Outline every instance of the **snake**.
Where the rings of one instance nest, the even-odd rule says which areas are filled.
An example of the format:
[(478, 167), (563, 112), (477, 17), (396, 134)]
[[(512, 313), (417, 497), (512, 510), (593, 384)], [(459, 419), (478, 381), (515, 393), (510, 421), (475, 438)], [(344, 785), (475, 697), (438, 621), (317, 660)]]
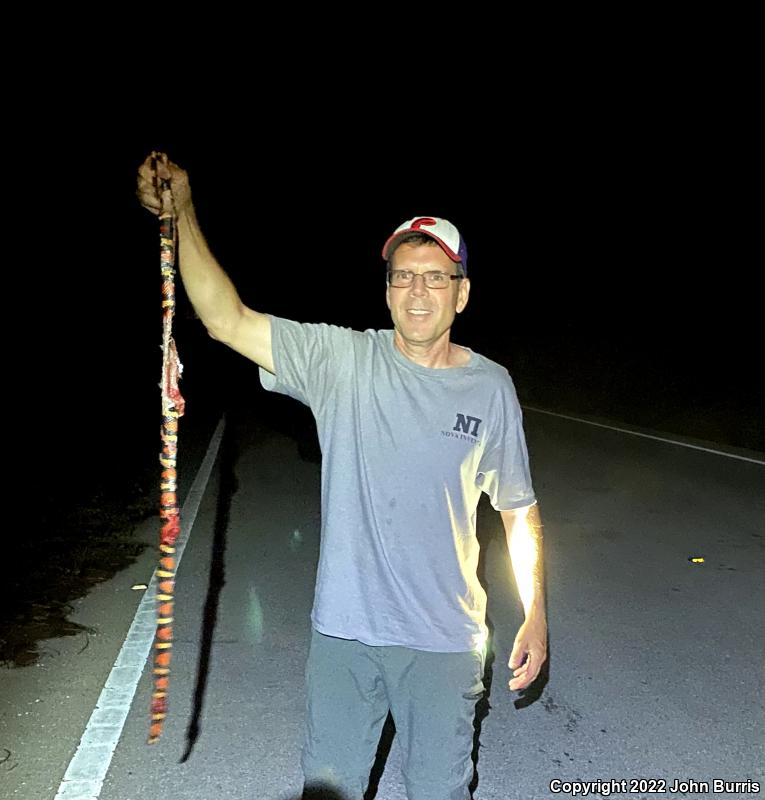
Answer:
[(177, 488), (178, 418), (184, 414), (185, 402), (178, 388), (182, 367), (172, 333), (172, 327), (175, 310), (175, 262), (177, 238), (170, 172), (166, 155), (154, 152), (152, 158), (156, 182), (161, 199), (160, 222), (160, 255), (162, 310), (162, 326), (161, 427), (159, 516), (161, 524), (159, 539), (159, 561), (156, 572), (156, 627), (153, 649), (153, 689), (151, 697), (148, 744), (156, 743), (161, 736), (168, 709), (168, 698), (170, 666), (172, 655), (176, 565), (176, 543), (181, 530)]

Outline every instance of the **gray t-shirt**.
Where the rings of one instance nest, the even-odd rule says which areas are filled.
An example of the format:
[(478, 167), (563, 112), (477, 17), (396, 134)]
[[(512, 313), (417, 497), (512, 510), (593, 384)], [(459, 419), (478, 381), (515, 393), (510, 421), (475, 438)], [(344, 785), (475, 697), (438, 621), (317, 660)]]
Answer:
[(312, 620), (319, 633), (375, 645), (399, 645), (427, 651), (458, 652), (476, 648), (485, 640), (486, 595), (476, 575), (479, 547), (476, 537), (476, 508), (483, 490), (498, 511), (535, 503), (520, 409), (508, 370), (472, 351), (467, 366), (442, 369), (425, 368), (409, 360), (393, 345), (393, 330), (359, 332), (325, 324), (303, 324), (271, 316), (275, 375), (260, 369), (261, 382), (265, 389), (293, 396), (313, 409), (323, 457), (321, 489), (322, 503), (321, 545)]

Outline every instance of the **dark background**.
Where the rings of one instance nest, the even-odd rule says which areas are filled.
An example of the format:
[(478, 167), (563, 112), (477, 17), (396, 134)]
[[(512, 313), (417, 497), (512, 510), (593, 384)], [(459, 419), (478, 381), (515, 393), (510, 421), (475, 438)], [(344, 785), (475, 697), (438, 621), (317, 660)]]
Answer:
[[(546, 162), (539, 181), (517, 157), (462, 160), (450, 178), (448, 153), (426, 157), (375, 151), (352, 154), (359, 141), (320, 152), (291, 151), (274, 169), (267, 156), (182, 141), (176, 146), (160, 137), (157, 143), (189, 171), (199, 216), (212, 248), (250, 307), (305, 321), (323, 321), (359, 328), (388, 326), (380, 245), (399, 222), (418, 213), (445, 216), (458, 224), (468, 244), (472, 299), (454, 329), (454, 339), (507, 365), (524, 403), (605, 417), (745, 447), (764, 449), (758, 359), (761, 322), (754, 263), (741, 244), (742, 209), (724, 180), (695, 172), (692, 146), (683, 152), (651, 150), (619, 162), (619, 147), (591, 142), (587, 163)], [(46, 435), (60, 431), (66, 440), (105, 425), (117, 440), (156, 413), (160, 334), (157, 224), (151, 215), (139, 208), (133, 194), (134, 172), (147, 149), (137, 147), (110, 154), (100, 165), (106, 175), (107, 214), (63, 213), (55, 231), (56, 251), (37, 288), (43, 325), (52, 335), (52, 350), (43, 367), (50, 389), (40, 398), (49, 413)], [(237, 370), (237, 384), (255, 373), (202, 335), (182, 295), (176, 328), (181, 357), (187, 368), (182, 384), (215, 396), (222, 372)]]
[[(9, 357), (25, 399), (18, 403), (25, 425), (20, 459), (36, 493), (72, 488), (72, 498), (99, 479), (130, 485), (134, 471), (155, 463), (159, 431), (160, 316), (158, 224), (134, 198), (136, 168), (152, 149), (164, 150), (190, 174), (198, 216), (214, 253), (237, 285), (245, 303), (258, 310), (306, 321), (322, 321), (360, 328), (389, 326), (380, 248), (397, 224), (414, 215), (442, 215), (457, 224), (468, 243), (471, 302), (456, 323), (452, 338), (508, 366), (523, 404), (602, 418), (764, 452), (759, 273), (761, 259), (751, 247), (756, 215), (750, 198), (749, 105), (709, 68), (649, 75), (638, 66), (612, 75), (607, 65), (581, 62), (579, 72), (524, 73), (497, 91), (475, 83), (396, 91), (385, 83), (370, 83), (362, 94), (339, 80), (352, 66), (315, 78), (307, 71), (300, 85), (269, 81), (262, 71), (238, 94), (222, 83), (165, 100), (160, 91), (138, 103), (116, 84), (98, 93), (48, 85), (45, 102), (34, 110), (45, 119), (43, 143), (19, 156), (24, 176), (24, 271), (15, 297), (23, 314), (22, 334)], [(258, 386), (256, 368), (207, 338), (180, 290), (176, 336), (185, 371), (181, 387), (188, 399), (187, 426), (198, 412), (213, 416), (231, 406), (270, 403), (269, 409), (305, 422), (304, 410), (286, 398), (274, 404)]]
[[(193, 15), (162, 12), (135, 25), (126, 19), (92, 19), (69, 9), (8, 30), (19, 47), (8, 51), (2, 183), (7, 215), (4, 281), (7, 462), (13, 477), (7, 510), (20, 512), (4, 541), (5, 593), (30, 607), (15, 619), (14, 603), (0, 602), (18, 632), (39, 616), (43, 600), (66, 621), (69, 600), (123, 566), (138, 550), (130, 535), (136, 520), (156, 512), (160, 415), (161, 328), (158, 223), (134, 198), (137, 167), (152, 150), (164, 150), (190, 173), (197, 212), (212, 249), (253, 309), (288, 317), (364, 328), (389, 326), (380, 248), (397, 224), (415, 215), (445, 216), (461, 229), (470, 251), (471, 300), (453, 330), (454, 339), (508, 366), (523, 404), (765, 452), (759, 192), (756, 174), (759, 124), (756, 49), (747, 43), (747, 20), (726, 19), (717, 11), (626, 11), (623, 19), (577, 8), (522, 10), (505, 22), (479, 8), (474, 18), (434, 17), (427, 8), (399, 19), (389, 10), (363, 23), (343, 10), (289, 8), (255, 20), (207, 11)], [(193, 465), (221, 412), (276, 427), (309, 445), (305, 456), (316, 458), (310, 411), (259, 388), (255, 367), (208, 338), (180, 290), (175, 334), (185, 371), (181, 384), (188, 408), (181, 422), (180, 457)], [(0, 658), (30, 657), (27, 642), (6, 641), (0, 616)], [(30, 633), (32, 640), (63, 633), (59, 623)]]

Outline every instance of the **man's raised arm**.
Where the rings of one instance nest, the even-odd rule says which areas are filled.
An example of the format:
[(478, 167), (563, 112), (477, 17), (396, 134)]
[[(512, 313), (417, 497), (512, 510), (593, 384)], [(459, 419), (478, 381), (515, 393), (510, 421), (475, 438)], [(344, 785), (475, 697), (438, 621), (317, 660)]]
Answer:
[(137, 194), (142, 205), (156, 215), (161, 209), (158, 177), (170, 178), (177, 221), (179, 252), (179, 270), (187, 295), (211, 337), (224, 343), (272, 373), (275, 372), (271, 350), (271, 325), (269, 316), (252, 310), (243, 304), (233, 284), (211, 252), (197, 220), (192, 200), (188, 176), (185, 171), (157, 154), (151, 154), (138, 169)]

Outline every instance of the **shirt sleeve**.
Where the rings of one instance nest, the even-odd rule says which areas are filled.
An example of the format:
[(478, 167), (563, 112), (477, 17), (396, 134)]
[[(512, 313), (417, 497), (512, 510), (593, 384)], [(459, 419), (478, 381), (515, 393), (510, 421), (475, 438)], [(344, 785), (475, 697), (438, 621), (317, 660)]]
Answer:
[(531, 478), (526, 440), (522, 422), (522, 413), (511, 378), (507, 374), (506, 381), (499, 391), (497, 413), (499, 422), (479, 462), (476, 483), (488, 496), (494, 509), (500, 511), (518, 508), (534, 504), (536, 500)]
[(271, 316), (272, 350), (275, 375), (259, 367), (260, 383), (266, 390), (288, 395), (307, 405), (316, 411), (327, 396), (338, 374), (345, 367), (352, 350), (351, 330), (325, 324), (301, 323)]

